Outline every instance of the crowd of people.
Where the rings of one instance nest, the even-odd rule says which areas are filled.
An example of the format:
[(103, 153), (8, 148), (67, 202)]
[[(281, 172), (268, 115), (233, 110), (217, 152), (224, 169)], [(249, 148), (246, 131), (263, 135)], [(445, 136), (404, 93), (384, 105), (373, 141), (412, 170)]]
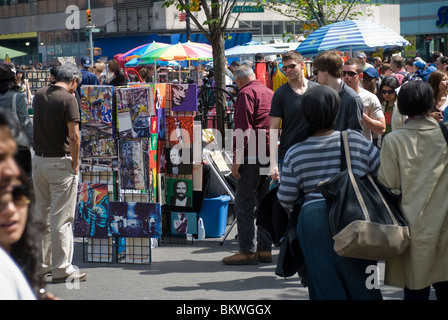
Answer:
[[(444, 111), (447, 104), (448, 87), (447, 58), (436, 52), (430, 65), (420, 59), (405, 60), (398, 55), (384, 62), (376, 58), (369, 62), (364, 52), (344, 61), (337, 51), (325, 51), (312, 60), (313, 76), (306, 77), (306, 62), (298, 51), (288, 51), (283, 55), (281, 64), (275, 66), (287, 81), (273, 88), (266, 79), (265, 69), (260, 70), (248, 63), (234, 63), (229, 67), (230, 75), (239, 89), (234, 109), (235, 129), (261, 131), (266, 135), (254, 134), (258, 152), (263, 144), (268, 154), (269, 163), (263, 162), (258, 153), (252, 154), (249, 147), (252, 136), (248, 136), (242, 146), (235, 144), (232, 174), (236, 180), (235, 212), (238, 225), (239, 252), (221, 260), (226, 265), (272, 263), (272, 242), (267, 232), (255, 224), (257, 206), (270, 188), (278, 188), (277, 195), (279, 202), (287, 212), (300, 211), (295, 225), (304, 261), (310, 299), (382, 299), (380, 289), (366, 287), (366, 268), (378, 262), (340, 257), (334, 252), (328, 217), (329, 205), (317, 188), (317, 184), (336, 175), (340, 170), (340, 132), (347, 130), (354, 173), (360, 176), (371, 174), (388, 188), (401, 191), (401, 206), (412, 237), (410, 247), (397, 258), (386, 262), (385, 283), (404, 289), (404, 299), (428, 299), (431, 285), (435, 291), (437, 299), (448, 299), (448, 233), (445, 226), (448, 216), (448, 201), (445, 196), (448, 185), (448, 145), (441, 128), (448, 119)], [(0, 68), (0, 280), (5, 284), (0, 290), (0, 298), (35, 299), (57, 299), (45, 290), (45, 277), (51, 277), (53, 282), (85, 281), (88, 275), (73, 267), (73, 223), (78, 181), (80, 137), (79, 87), (86, 84), (124, 85), (127, 78), (115, 60), (92, 63), (88, 57), (83, 57), (80, 66), (69, 63), (51, 67), (52, 85), (38, 90), (33, 98), (34, 119), (32, 124), (27, 111), (27, 89), (20, 72), (3, 63)], [(11, 121), (11, 112), (17, 114), (17, 121)], [(260, 174), (260, 169), (268, 169), (269, 175)], [(35, 150), (31, 159), (30, 146)]]
[[(356, 58), (343, 59), (337, 51), (328, 51), (318, 54), (312, 61), (313, 77), (306, 77), (306, 62), (298, 51), (288, 51), (282, 57), (282, 71), (288, 81), (274, 91), (262, 86), (252, 68), (238, 67), (233, 74), (240, 90), (235, 105), (235, 129), (261, 131), (267, 132), (267, 141), (256, 141), (258, 146), (265, 143), (270, 152), (269, 174), (272, 180), (271, 188), (278, 186), (277, 198), (287, 213), (299, 212), (295, 226), (305, 267), (310, 299), (383, 299), (380, 289), (366, 287), (366, 268), (378, 262), (341, 257), (334, 252), (328, 214), (330, 205), (318, 190), (317, 184), (334, 176), (341, 170), (340, 132), (346, 130), (354, 174), (361, 176), (371, 174), (389, 189), (400, 191), (403, 214), (411, 232), (411, 245), (399, 258), (386, 261), (385, 284), (404, 288), (404, 300), (429, 299), (430, 287), (434, 288), (438, 300), (448, 299), (448, 233), (445, 228), (448, 217), (448, 201), (444, 195), (448, 182), (447, 142), (441, 129), (448, 92), (447, 81), (446, 58), (437, 52), (430, 66), (420, 59), (406, 60), (397, 55), (386, 61), (376, 58), (370, 63), (365, 53), (359, 53)], [(238, 180), (235, 201), (235, 209), (238, 226), (239, 252), (223, 259), (222, 263), (240, 265), (271, 261), (270, 254), (272, 243), (266, 240), (263, 229), (255, 225), (254, 211), (267, 191), (266, 180), (255, 174), (261, 165), (258, 161), (248, 161), (255, 156), (248, 153), (249, 141), (245, 141), (244, 150), (234, 150), (233, 176)]]

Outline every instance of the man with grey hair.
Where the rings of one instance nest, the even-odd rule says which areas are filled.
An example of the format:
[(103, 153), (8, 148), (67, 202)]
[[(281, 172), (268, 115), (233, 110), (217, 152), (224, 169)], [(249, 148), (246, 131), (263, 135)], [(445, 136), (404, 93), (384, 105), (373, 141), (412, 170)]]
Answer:
[[(269, 115), (273, 91), (265, 86), (255, 78), (255, 73), (249, 65), (242, 65), (234, 70), (234, 79), (240, 90), (234, 108), (235, 129), (234, 134), (234, 154), (232, 170), (232, 175), (237, 181), (234, 208), (237, 220), (239, 247), (239, 252), (221, 260), (225, 264), (232, 265), (255, 264), (259, 262), (272, 262), (271, 251), (272, 243), (266, 231), (260, 228), (256, 229), (254, 222), (255, 218), (254, 211), (269, 188), (269, 176), (260, 174), (260, 169), (267, 166), (269, 147)], [(260, 158), (264, 157), (265, 161)]]
[(67, 280), (82, 281), (86, 280), (87, 275), (76, 270), (72, 264), (74, 246), (73, 241), (72, 224), (74, 219), (77, 195), (80, 140), (79, 124), (80, 120), (79, 106), (74, 93), (81, 81), (81, 73), (77, 66), (71, 63), (67, 63), (59, 67), (56, 78), (56, 83), (47, 87), (39, 89), (36, 93), (33, 101), (34, 117), (34, 147), (35, 155), (33, 159), (33, 179), (36, 202), (36, 213), (41, 215), (46, 224), (42, 239), (43, 253), (43, 274), (51, 274), (54, 282), (63, 282)]

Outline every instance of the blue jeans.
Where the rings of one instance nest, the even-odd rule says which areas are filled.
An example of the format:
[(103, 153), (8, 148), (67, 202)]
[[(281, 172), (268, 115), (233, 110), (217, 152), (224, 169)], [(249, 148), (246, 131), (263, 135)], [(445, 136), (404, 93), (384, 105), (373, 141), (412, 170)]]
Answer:
[(326, 201), (318, 201), (304, 206), (301, 210), (299, 214), (296, 230), (306, 267), (308, 284), (309, 295), (311, 300), (379, 300), (383, 298), (380, 289), (368, 289), (366, 283), (367, 279), (370, 274), (366, 273), (367, 267), (371, 265), (376, 265), (376, 261), (348, 258), (337, 255), (333, 248), (334, 243), (330, 228)]
[(252, 253), (258, 250), (267, 251), (271, 251), (272, 243), (268, 233), (262, 228), (256, 228), (255, 223), (255, 218), (254, 209), (260, 202), (262, 198), (267, 192), (269, 187), (270, 177), (259, 174), (260, 165), (256, 164), (242, 164), (239, 169), (241, 177), (238, 181), (236, 187), (235, 204), (234, 208), (237, 220), (239, 246), (241, 252), (248, 253)]

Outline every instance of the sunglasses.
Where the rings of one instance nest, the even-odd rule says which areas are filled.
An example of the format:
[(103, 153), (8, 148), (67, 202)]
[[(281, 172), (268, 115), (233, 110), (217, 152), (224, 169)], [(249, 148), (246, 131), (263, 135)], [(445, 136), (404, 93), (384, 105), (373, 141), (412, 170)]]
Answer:
[(396, 92), (393, 90), (382, 90), (381, 93), (384, 94), (392, 94)]
[[(28, 188), (25, 186), (22, 185), (18, 186), (14, 186), (11, 195), (12, 193), (12, 201), (17, 208), (22, 208), (29, 205), (30, 201), (28, 197), (29, 196), (28, 192)], [(0, 212), (6, 209), (11, 200), (7, 201), (0, 201)]]
[(291, 64), (287, 66), (283, 66), (282, 69), (283, 71), (287, 71), (288, 69), (292, 69), (296, 68), (298, 64)]
[(353, 77), (357, 75), (358, 75), (358, 73), (351, 71), (343, 71), (343, 75), (345, 76), (347, 75), (351, 77)]

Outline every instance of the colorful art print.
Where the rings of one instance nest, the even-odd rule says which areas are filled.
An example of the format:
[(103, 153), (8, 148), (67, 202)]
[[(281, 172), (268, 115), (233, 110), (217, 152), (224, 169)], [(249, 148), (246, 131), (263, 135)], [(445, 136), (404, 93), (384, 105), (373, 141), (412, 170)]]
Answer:
[(109, 158), (82, 158), (80, 168), (80, 172), (96, 172), (113, 171), (117, 171), (118, 169), (118, 157), (111, 157)]
[(167, 178), (166, 181), (167, 199), (167, 204), (173, 207), (192, 207), (193, 195), (193, 185), (192, 180), (186, 179), (177, 179)]
[(159, 203), (131, 202), (109, 202), (109, 222), (111, 234), (113, 236), (128, 237), (140, 237), (160, 238), (162, 228), (161, 207)]
[(151, 146), (150, 150), (153, 151), (157, 151), (158, 139), (158, 134), (151, 134)]
[(104, 157), (112, 157), (117, 156), (116, 144), (114, 139), (97, 139), (95, 140), (81, 140), (80, 153), (80, 158)]
[(171, 212), (171, 236), (185, 236), (188, 234), (198, 234), (198, 224), (197, 213), (191, 212)]
[(176, 112), (183, 111), (198, 111), (197, 92), (197, 84), (171, 84), (171, 96), (172, 106), (171, 110)]
[(112, 125), (113, 121), (113, 86), (81, 86), (81, 116), (82, 132), (83, 136), (106, 137), (112, 137), (113, 133)]
[(158, 126), (158, 117), (151, 117), (151, 126), (150, 133), (153, 134), (157, 134), (159, 129)]
[(192, 156), (192, 150), (188, 144), (182, 144), (182, 148), (180, 144), (176, 144), (171, 147), (166, 149), (166, 173), (171, 175), (186, 174), (192, 174), (193, 161)]
[(80, 183), (78, 186), (78, 198), (74, 224), (75, 234), (76, 237), (91, 237), (100, 238), (109, 236), (108, 227), (108, 205), (109, 201), (108, 192), (108, 184), (98, 184)]
[(119, 145), (119, 152), (120, 168), (119, 172), (120, 176), (121, 186), (122, 189), (129, 189), (144, 190), (146, 189), (145, 182), (145, 168), (148, 164), (148, 162), (145, 162), (142, 150), (142, 142), (137, 140), (128, 140), (124, 141), (121, 141)]
[(165, 205), (166, 203), (166, 176), (164, 173), (160, 173), (159, 175), (158, 173), (158, 201), (161, 205)]
[(168, 141), (172, 142), (181, 143), (193, 143), (193, 134), (194, 116), (167, 116), (166, 120), (167, 124)]
[(117, 99), (117, 109), (119, 113), (121, 110), (130, 109), (142, 109), (143, 106), (145, 111), (148, 116), (156, 116), (153, 100), (153, 91), (151, 86), (137, 86), (139, 87), (121, 88), (117, 89), (117, 96), (119, 96), (119, 99)]
[(158, 126), (158, 130), (159, 140), (166, 140), (166, 136), (165, 138), (166, 132), (166, 109), (164, 108), (162, 109), (158, 109), (157, 111), (157, 115), (158, 121), (157, 119)]
[(150, 122), (144, 106), (140, 106), (140, 109), (134, 108), (128, 110), (124, 109), (118, 112), (118, 131), (119, 139), (147, 138), (150, 136)]
[(165, 84), (155, 84), (153, 89), (154, 95), (154, 105), (156, 110), (167, 107), (166, 106), (166, 99), (167, 85)]

